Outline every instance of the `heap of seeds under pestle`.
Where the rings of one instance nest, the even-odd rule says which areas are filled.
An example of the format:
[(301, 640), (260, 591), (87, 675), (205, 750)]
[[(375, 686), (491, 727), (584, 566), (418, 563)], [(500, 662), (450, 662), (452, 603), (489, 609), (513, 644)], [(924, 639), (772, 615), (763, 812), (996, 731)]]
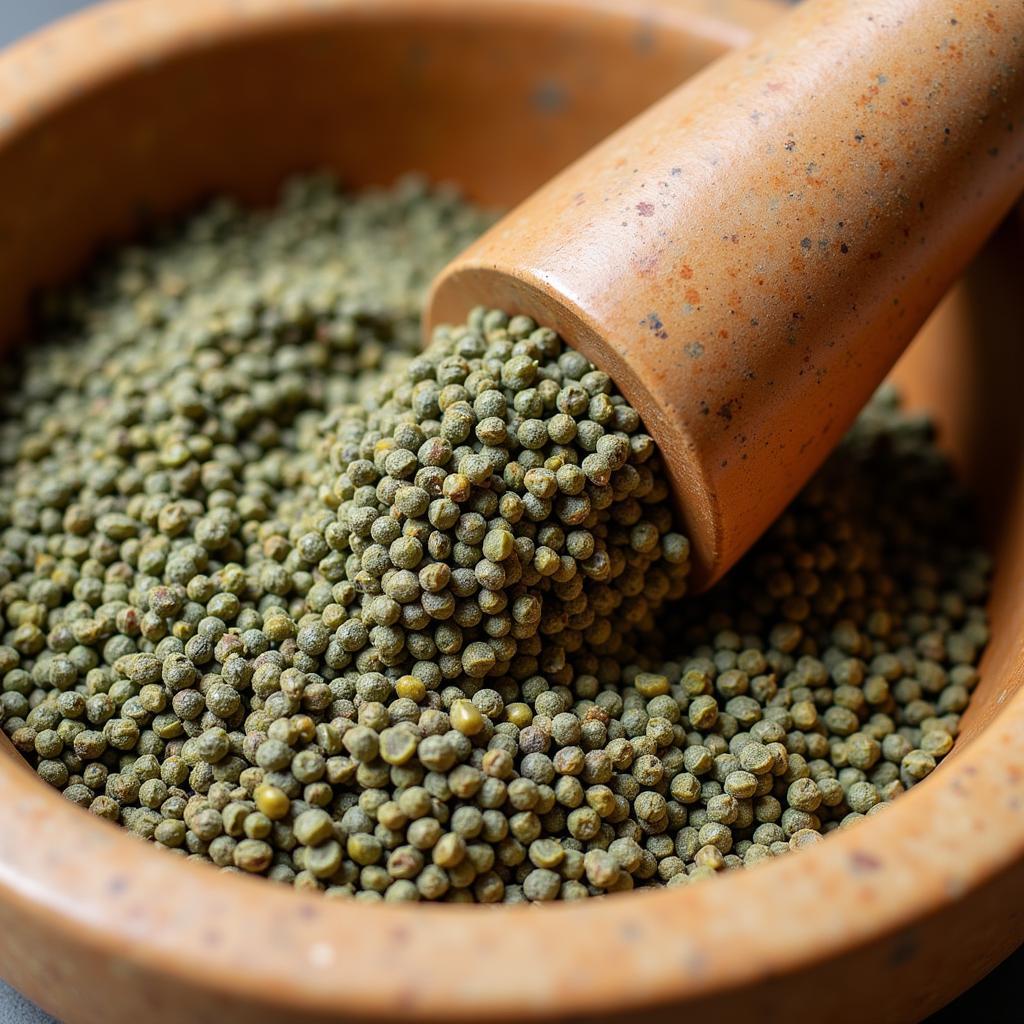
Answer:
[[(934, 442), (929, 420), (900, 413), (895, 394), (884, 388), (866, 408), (848, 438), (757, 546), (713, 591), (672, 608), (664, 617), (667, 636), (622, 671), (606, 661), (596, 704), (609, 714), (608, 732), (621, 721), (633, 751), (624, 750), (609, 788), (634, 800), (634, 821), (615, 829), (635, 841), (640, 877), (676, 884), (817, 843), (822, 835), (881, 811), (898, 795), (927, 776), (950, 748), (978, 677), (976, 665), (988, 637), (985, 608), (990, 561), (978, 545), (969, 509)], [(604, 859), (615, 884), (638, 884), (615, 876), (615, 865)]]
[(985, 641), (986, 564), (925, 424), (901, 415), (890, 398), (875, 401), (842, 448), (750, 556), (712, 594), (683, 599), (689, 544), (675, 531), (657, 450), (610, 379), (529, 319), (479, 310), (416, 356), (419, 301), (428, 278), (487, 221), (453, 197), (412, 186), (347, 199), (324, 180), (293, 185), (272, 213), (243, 213), (222, 201), (155, 243), (122, 250), (82, 287), (58, 297), (3, 404), (0, 426), (0, 723), (15, 745), (66, 798), (169, 849), (231, 869), (359, 899), (549, 900), (688, 881), (800, 847), (877, 809), (930, 772), (952, 744)]

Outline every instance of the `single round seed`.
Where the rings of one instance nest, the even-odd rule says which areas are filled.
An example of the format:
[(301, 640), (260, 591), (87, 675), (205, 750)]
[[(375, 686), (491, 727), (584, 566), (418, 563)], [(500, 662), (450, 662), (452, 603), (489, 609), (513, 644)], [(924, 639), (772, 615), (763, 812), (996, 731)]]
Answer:
[(484, 718), (480, 711), (471, 701), (463, 700), (457, 700), (450, 709), (450, 715), (452, 727), (464, 735), (469, 736), (476, 735), (484, 728)]

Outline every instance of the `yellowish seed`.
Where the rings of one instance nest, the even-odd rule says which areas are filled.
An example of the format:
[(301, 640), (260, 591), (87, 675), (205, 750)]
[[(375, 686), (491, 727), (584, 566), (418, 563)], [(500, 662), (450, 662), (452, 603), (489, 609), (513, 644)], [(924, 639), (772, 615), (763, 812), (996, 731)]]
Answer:
[(433, 848), (432, 853), (433, 862), (442, 868), (451, 869), (457, 867), (463, 860), (466, 854), (466, 841), (454, 833), (445, 833), (438, 841)]
[(424, 699), (426, 692), (425, 684), (417, 677), (413, 675), (404, 675), (398, 679), (395, 685), (396, 692), (399, 697), (410, 699), (418, 703)]
[(796, 831), (791, 837), (789, 841), (790, 848), (794, 850), (806, 848), (816, 844), (821, 841), (823, 837), (815, 830), (808, 828), (804, 828)]
[(484, 726), (484, 719), (478, 708), (470, 700), (456, 700), (452, 706), (449, 713), (452, 727), (464, 735), (471, 736), (480, 732)]
[(533, 715), (532, 709), (525, 703), (519, 702), (515, 702), (506, 706), (505, 711), (506, 720), (521, 729), (527, 727), (532, 723)]
[(698, 850), (694, 859), (699, 868), (707, 868), (717, 871), (723, 869), (725, 865), (724, 857), (720, 850), (716, 846), (708, 844)]
[(290, 808), (290, 800), (283, 790), (276, 786), (261, 783), (254, 791), (254, 798), (258, 808), (269, 820), (280, 820), (287, 814)]
[(379, 755), (388, 764), (397, 765), (405, 764), (415, 754), (417, 747), (417, 737), (407, 728), (396, 726), (384, 730), (380, 735)]
[(531, 843), (529, 849), (529, 858), (537, 867), (545, 869), (554, 869), (565, 859), (565, 851), (560, 841), (553, 839), (539, 839)]
[(332, 603), (327, 606), (321, 614), (322, 620), (325, 627), (330, 630), (334, 630), (344, 622), (347, 618), (347, 612), (343, 605)]
[(499, 562), (508, 558), (514, 550), (514, 538), (510, 530), (504, 529), (496, 529), (490, 531), (484, 538), (482, 549), (484, 556), (493, 562)]
[(303, 714), (293, 716), (291, 722), (291, 726), (296, 736), (306, 742), (312, 742), (315, 736), (316, 724), (310, 716)]
[(466, 475), (461, 473), (453, 473), (446, 477), (442, 485), (444, 495), (454, 501), (459, 502), (467, 501), (472, 493), (472, 483)]
[(667, 676), (650, 673), (641, 673), (636, 676), (634, 686), (642, 696), (648, 699), (658, 696), (668, 694), (670, 689), (669, 681)]
[(711, 878), (716, 876), (716, 869), (712, 867), (702, 865), (697, 867), (689, 876), (690, 883), (705, 879)]

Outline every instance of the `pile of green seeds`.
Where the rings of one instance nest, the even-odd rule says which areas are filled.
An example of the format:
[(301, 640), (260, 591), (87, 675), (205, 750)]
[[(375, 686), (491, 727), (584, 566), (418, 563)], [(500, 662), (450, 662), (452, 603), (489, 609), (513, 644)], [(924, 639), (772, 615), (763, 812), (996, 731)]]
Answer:
[(180, 855), (341, 897), (369, 900), (545, 901), (687, 882), (803, 847), (878, 810), (929, 773), (952, 746), (987, 636), (984, 609), (989, 567), (926, 423), (900, 413), (892, 395), (879, 395), (828, 464), (749, 556), (709, 595), (685, 597), (689, 544), (675, 528), (658, 450), (610, 379), (529, 318), (480, 309), (417, 354), (419, 303), (432, 274), (485, 227), (488, 218), (451, 195), (409, 181), (391, 191), (346, 196), (323, 178), (293, 182), (274, 211), (251, 213), (220, 201), (169, 234), (114, 254), (85, 284), (51, 299), (15, 385), (0, 400), (0, 724), (17, 749), (70, 800)]

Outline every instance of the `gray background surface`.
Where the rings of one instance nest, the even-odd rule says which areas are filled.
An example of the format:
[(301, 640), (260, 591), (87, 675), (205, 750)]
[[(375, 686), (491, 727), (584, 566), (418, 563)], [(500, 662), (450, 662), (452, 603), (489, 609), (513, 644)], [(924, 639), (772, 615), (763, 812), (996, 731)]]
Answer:
[[(952, 1024), (970, 1021), (985, 1020), (991, 1024), (1021, 1020), (1013, 1010), (1019, 991), (1018, 979), (1024, 976), (1024, 950), (1017, 953), (975, 988), (929, 1020), (928, 1024)], [(60, 16), (89, 5), (94, 0), (0, 0), (0, 47)], [(54, 1019), (37, 1008), (0, 980), (0, 1024), (57, 1024)], [(144, 0), (153, 3), (173, 3), (173, 0)]]

